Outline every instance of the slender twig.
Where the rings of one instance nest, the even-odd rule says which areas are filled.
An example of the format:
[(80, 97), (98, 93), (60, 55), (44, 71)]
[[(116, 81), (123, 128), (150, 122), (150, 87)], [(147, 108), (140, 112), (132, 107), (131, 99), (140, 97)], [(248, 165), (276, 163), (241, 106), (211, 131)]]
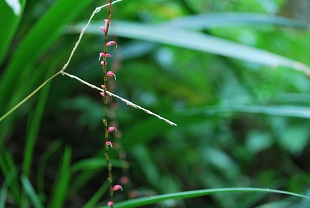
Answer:
[[(54, 78), (61, 73), (65, 71), (65, 70), (69, 64), (83, 36), (92, 19), (96, 13), (100, 12), (101, 9), (105, 7), (110, 5), (110, 3), (109, 3), (107, 4), (106, 4), (96, 8), (93, 12), (86, 25), (83, 27), (79, 36), (79, 38), (71, 52), (69, 57), (67, 61), (62, 68), (62, 69), (53, 75), (48, 79), (44, 82), (26, 97), (12, 108), (5, 114), (4, 115), (0, 117), (0, 122), (17, 109), (24, 103), (34, 95), (50, 81)], [(111, 3), (112, 4), (122, 1), (123, 0), (116, 0)]]
[(59, 71), (44, 82), (32, 92), (26, 97), (16, 105), (0, 118), (0, 123), (3, 120), (9, 115), (13, 112), (29, 99), (35, 94), (42, 88), (50, 81), (58, 75), (60, 74), (60, 71)]
[(85, 32), (91, 21), (95, 15), (96, 13), (100, 12), (101, 9), (115, 3), (122, 1), (123, 0), (117, 0), (112, 2), (96, 8), (93, 12), (86, 25), (83, 27), (79, 36), (79, 38), (71, 52), (69, 57), (67, 61), (64, 65), (62, 69), (60, 70), (63, 71), (66, 69), (70, 62), (78, 46), (79, 45), (82, 38)]
[[(108, 91), (106, 91), (107, 95), (112, 96), (110, 97), (114, 97), (118, 99), (119, 99), (128, 105), (135, 108), (143, 111), (148, 114), (152, 115), (160, 119), (173, 126), (177, 126), (177, 124), (157, 114), (153, 113), (153, 112), (142, 107), (130, 101), (119, 96)], [(92, 88), (103, 92), (104, 90), (83, 80), (78, 77), (68, 73), (64, 72), (62, 72), (62, 74), (74, 79), (75, 79), (88, 86)]]

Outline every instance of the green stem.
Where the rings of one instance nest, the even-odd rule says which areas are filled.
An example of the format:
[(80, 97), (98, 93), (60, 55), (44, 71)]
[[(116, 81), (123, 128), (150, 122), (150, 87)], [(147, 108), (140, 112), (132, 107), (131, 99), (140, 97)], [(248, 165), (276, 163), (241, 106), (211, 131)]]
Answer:
[[(104, 121), (103, 119), (104, 127), (104, 132), (105, 143), (109, 141), (108, 122), (108, 105), (107, 86), (108, 79), (107, 72), (107, 57), (103, 56), (104, 65), (103, 63), (104, 87)], [(105, 155), (107, 164), (108, 176), (108, 180), (110, 187), (110, 201), (113, 202), (113, 187), (112, 180), (113, 182), (112, 173), (112, 167), (109, 156), (109, 149), (108, 145), (105, 145)], [(103, 50), (104, 54), (107, 54), (107, 50), (108, 34), (111, 17), (112, 0), (109, 1), (108, 12), (108, 22), (105, 23), (106, 31), (104, 35), (104, 45)], [(111, 207), (113, 208), (113, 204)]]

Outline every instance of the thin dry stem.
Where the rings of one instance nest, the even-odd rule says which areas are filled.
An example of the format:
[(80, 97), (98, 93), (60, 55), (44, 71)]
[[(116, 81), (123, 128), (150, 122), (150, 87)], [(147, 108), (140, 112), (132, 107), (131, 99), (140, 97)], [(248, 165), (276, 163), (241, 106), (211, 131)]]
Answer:
[[(137, 109), (143, 110), (146, 113), (154, 116), (160, 119), (173, 126), (177, 126), (177, 124), (152, 112), (151, 111), (144, 108), (130, 101), (119, 96), (108, 91), (105, 92), (109, 95), (109, 96), (114, 97), (121, 100), (122, 101), (128, 105)], [(78, 77), (68, 73), (64, 72), (62, 72), (62, 74), (74, 79), (75, 79), (88, 86), (94, 89), (96, 89), (103, 92), (104, 90), (83, 80)]]
[[(17, 104), (10, 110), (0, 118), (0, 122), (2, 121), (13, 112), (29, 99), (48, 83), (50, 81), (60, 74), (69, 76), (69, 77), (73, 78), (90, 87), (96, 89), (100, 91), (104, 91), (102, 89), (95, 86), (73, 75), (66, 73), (65, 70), (69, 64), (85, 32), (95, 14), (99, 12), (103, 7), (109, 6), (109, 3), (102, 6), (96, 8), (93, 12), (86, 25), (82, 28), (79, 38), (71, 52), (69, 57), (67, 61), (64, 65), (62, 69), (53, 75), (48, 79), (44, 82), (37, 88), (25, 98)], [(127, 100), (108, 91), (107, 90), (107, 94), (113, 97), (115, 97), (121, 100), (130, 106), (141, 110), (162, 120), (173, 126), (177, 126), (176, 124), (146, 109)], [(122, 1), (123, 0), (117, 0), (112, 2), (112, 4)]]
[[(66, 69), (70, 62), (78, 46), (79, 45), (82, 38), (85, 32), (91, 21), (95, 15), (96, 13), (100, 12), (101, 9), (110, 5), (111, 4), (109, 3), (106, 4), (96, 8), (93, 12), (86, 25), (83, 27), (79, 36), (79, 38), (71, 52), (69, 57), (67, 61), (64, 65), (62, 69), (61, 68), (61, 72), (62, 72)], [(123, 0), (116, 0), (111, 3), (112, 4), (122, 1)]]

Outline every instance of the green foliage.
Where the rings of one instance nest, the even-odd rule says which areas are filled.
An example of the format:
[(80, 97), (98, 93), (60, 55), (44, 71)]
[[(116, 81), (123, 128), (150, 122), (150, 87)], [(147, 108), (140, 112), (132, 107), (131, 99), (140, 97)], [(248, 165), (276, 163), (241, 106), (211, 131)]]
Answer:
[[(307, 162), (309, 151), (309, 67), (310, 63), (307, 51), (310, 46), (308, 23), (278, 15), (287, 2), (278, 0), (206, 1), (186, 0), (174, 1), (156, 0), (130, 1), (125, 0), (114, 5), (110, 37), (118, 41), (118, 47), (112, 53), (111, 67), (117, 76), (117, 82), (110, 82), (115, 93), (177, 123), (177, 127), (171, 126), (162, 121), (139, 110), (127, 106), (114, 99), (110, 99), (115, 107), (110, 110), (111, 117), (118, 125), (118, 132), (111, 137), (114, 147), (110, 155), (116, 184), (121, 184), (123, 176), (129, 177), (129, 182), (122, 184), (124, 191), (115, 193), (116, 207), (136, 207), (154, 204), (155, 207), (253, 207), (308, 207), (310, 203), (308, 198), (309, 170)], [(0, 207), (13, 206), (28, 207), (101, 207), (106, 204), (108, 197), (107, 173), (105, 168), (102, 117), (104, 109), (98, 92), (64, 76), (57, 76), (38, 93), (30, 98), (0, 123), (0, 163), (2, 184), (0, 194)], [(3, 24), (0, 36), (0, 64), (1, 70), (0, 93), (0, 118), (61, 68), (66, 61), (82, 28), (96, 6), (92, 1), (30, 1), (20, 1), (22, 12), (16, 16), (4, 0), (0, 2), (0, 20)], [(102, 32), (97, 30), (103, 23), (106, 11), (101, 11), (89, 27), (68, 69), (72, 73), (97, 86), (102, 83), (100, 67), (97, 62), (97, 55), (102, 49)]]

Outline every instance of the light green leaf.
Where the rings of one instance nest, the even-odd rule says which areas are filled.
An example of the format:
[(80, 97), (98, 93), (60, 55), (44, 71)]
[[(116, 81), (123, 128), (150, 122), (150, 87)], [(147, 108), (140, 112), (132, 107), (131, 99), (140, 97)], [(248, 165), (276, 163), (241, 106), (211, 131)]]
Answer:
[[(266, 51), (223, 39), (197, 32), (178, 28), (174, 28), (170, 26), (156, 25), (149, 25), (130, 22), (114, 21), (114, 23), (111, 27), (110, 34), (111, 35), (148, 41), (177, 46), (209, 53), (225, 56), (268, 66), (274, 68), (282, 66), (289, 67), (305, 73), (310, 74), (310, 68), (306, 65), (300, 62)], [(88, 29), (88, 33), (101, 34), (98, 30), (102, 23), (92, 23)], [(79, 32), (82, 28), (84, 24), (79, 24), (70, 27), (70, 32)]]
[[(135, 207), (145, 206), (146, 205), (158, 203), (166, 200), (173, 199), (182, 199), (198, 197), (204, 196), (217, 193), (221, 193), (244, 192), (244, 193), (249, 192), (256, 192), (275, 193), (293, 196), (303, 198), (310, 200), (310, 197), (303, 195), (285, 191), (271, 189), (255, 188), (220, 188), (218, 189), (208, 189), (191, 191), (181, 192), (171, 194), (167, 194), (149, 197), (130, 200), (124, 202), (118, 203), (116, 203), (114, 207), (116, 208)], [(102, 207), (97, 207), (100, 208), (105, 208), (108, 206), (104, 206)]]
[[(0, 6), (1, 10), (0, 15), (1, 28), (0, 39), (0, 46), (1, 44), (0, 51), (0, 64), (1, 64), (6, 55), (8, 49), (14, 36), (16, 30), (18, 26), (21, 19), (22, 15), (14, 15), (9, 6), (4, 2), (6, 1), (0, 1)], [(25, 4), (25, 0), (21, 0), (22, 10), (24, 9)], [(22, 12), (21, 10), (20, 13)]]
[(41, 203), (39, 198), (30, 182), (28, 178), (24, 175), (22, 175), (21, 178), (22, 184), (27, 194), (30, 198), (34, 206), (34, 207), (39, 208), (43, 208), (43, 205)]

